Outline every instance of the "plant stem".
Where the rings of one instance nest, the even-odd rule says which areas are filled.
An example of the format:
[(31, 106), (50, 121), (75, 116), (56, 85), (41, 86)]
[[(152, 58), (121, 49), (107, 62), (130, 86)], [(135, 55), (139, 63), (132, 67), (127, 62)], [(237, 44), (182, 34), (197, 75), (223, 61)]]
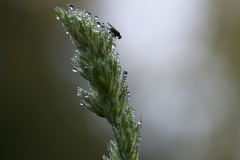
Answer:
[[(119, 62), (118, 53), (115, 53), (116, 44), (114, 43), (117, 38), (121, 38), (120, 33), (113, 27), (110, 28), (97, 21), (97, 17), (92, 18), (90, 12), (77, 8), (75, 10), (73, 4), (68, 4), (69, 10), (67, 11), (61, 8), (57, 7), (55, 9), (57, 15), (57, 19), (61, 20), (67, 34), (70, 34), (70, 38), (75, 47), (74, 52), (75, 53), (72, 59), (73, 65), (73, 71), (78, 73), (89, 82), (90, 91), (87, 91), (79, 87), (77, 95), (82, 98), (80, 105), (83, 105), (97, 115), (107, 119), (112, 126), (116, 140), (109, 142), (108, 149), (111, 160), (137, 160), (138, 158), (140, 147), (140, 130), (142, 123), (141, 119), (137, 122), (135, 122), (135, 111), (128, 105), (129, 95), (128, 87), (126, 83), (127, 71), (122, 70)], [(103, 160), (108, 160), (110, 159), (103, 154)]]

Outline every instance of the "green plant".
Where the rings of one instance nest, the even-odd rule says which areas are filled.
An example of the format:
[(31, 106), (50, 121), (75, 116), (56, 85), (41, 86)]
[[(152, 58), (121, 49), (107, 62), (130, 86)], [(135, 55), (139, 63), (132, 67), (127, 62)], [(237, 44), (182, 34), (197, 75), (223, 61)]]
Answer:
[[(87, 91), (79, 87), (77, 95), (82, 98), (80, 105), (83, 105), (100, 117), (106, 118), (111, 125), (116, 139), (115, 141), (110, 141), (108, 147), (110, 158), (112, 160), (137, 160), (138, 158), (140, 147), (140, 130), (142, 123), (141, 119), (137, 122), (135, 122), (135, 111), (128, 105), (129, 95), (128, 87), (126, 83), (127, 71), (122, 70), (119, 62), (118, 53), (115, 53), (116, 44), (114, 42), (117, 38), (111, 27), (109, 30), (109, 28), (97, 21), (97, 17), (92, 18), (90, 12), (76, 8), (71, 4), (68, 5), (69, 10), (67, 11), (61, 8), (57, 7), (55, 9), (57, 15), (57, 19), (61, 20), (67, 34), (70, 34), (70, 38), (75, 47), (74, 51), (75, 53), (72, 59), (73, 65), (73, 71), (78, 73), (89, 82), (90, 91)], [(110, 159), (103, 154), (103, 160), (108, 160)]]

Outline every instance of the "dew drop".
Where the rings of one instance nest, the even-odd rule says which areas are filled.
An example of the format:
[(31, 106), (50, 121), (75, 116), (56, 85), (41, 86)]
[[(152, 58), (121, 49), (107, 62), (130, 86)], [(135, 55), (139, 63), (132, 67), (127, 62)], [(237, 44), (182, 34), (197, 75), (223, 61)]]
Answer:
[(85, 90), (83, 88), (79, 87), (77, 87), (78, 91), (79, 92), (83, 92)]
[(90, 12), (86, 10), (85, 13), (86, 16), (91, 16), (91, 12)]
[(94, 19), (97, 20), (98, 18), (99, 17), (95, 16)]
[(125, 70), (123, 73), (124, 78), (126, 78), (128, 74), (127, 70), (126, 72)]
[[(118, 65), (117, 70), (119, 72), (121, 72), (121, 67), (122, 66)], [(120, 73), (119, 74), (120, 76)]]
[(134, 119), (136, 115), (135, 116), (135, 112), (132, 112), (132, 115), (133, 119)]
[(76, 16), (79, 21), (83, 20), (82, 19), (82, 17), (80, 16)]
[(98, 21), (96, 27), (99, 28), (101, 27), (100, 21), (99, 23)]
[(80, 103), (81, 107), (83, 104), (83, 102), (81, 100)]
[(72, 71), (76, 73), (77, 72), (77, 68), (73, 66), (72, 69)]
[(114, 43), (112, 43), (112, 49), (113, 51), (116, 47), (116, 44)]
[(106, 28), (105, 24), (103, 22), (102, 24), (102, 28)]
[(132, 117), (134, 121), (136, 115), (135, 114), (135, 110), (133, 109), (131, 109)]
[(142, 126), (142, 122), (140, 121), (138, 121), (138, 125), (141, 127)]
[(140, 141), (142, 138), (141, 136), (138, 137)]
[(59, 18), (60, 17), (56, 16), (56, 19), (59, 20)]
[(69, 34), (69, 32), (66, 28), (65, 30), (66, 34)]
[(69, 4), (68, 5), (69, 9), (72, 10), (74, 9), (74, 5), (71, 3)]

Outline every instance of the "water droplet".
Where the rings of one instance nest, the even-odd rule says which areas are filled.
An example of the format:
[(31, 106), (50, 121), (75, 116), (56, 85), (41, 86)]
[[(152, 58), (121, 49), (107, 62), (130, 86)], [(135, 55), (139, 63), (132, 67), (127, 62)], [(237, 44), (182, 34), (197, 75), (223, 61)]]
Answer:
[(69, 9), (72, 10), (74, 9), (74, 5), (71, 3), (69, 4), (68, 5)]
[(125, 70), (123, 73), (124, 78), (126, 78), (128, 74), (127, 70), (126, 72)]
[(133, 111), (132, 115), (133, 119), (134, 119), (136, 115), (135, 114)]
[(87, 98), (90, 96), (86, 95), (83, 97)]
[(119, 62), (119, 58), (118, 57), (116, 58), (117, 62)]
[(133, 119), (134, 121), (135, 115), (135, 110), (133, 109), (131, 109), (131, 111)]
[(83, 102), (81, 100), (80, 103), (81, 107), (83, 104)]
[(86, 16), (91, 16), (91, 12), (90, 12), (86, 10), (85, 13)]
[(95, 16), (94, 19), (97, 20), (98, 18), (99, 17)]
[[(119, 72), (121, 72), (121, 66), (119, 64), (117, 70)], [(119, 73), (119, 75), (120, 75), (120, 74)]]
[(99, 23), (98, 21), (96, 27), (99, 28), (101, 27), (100, 21)]
[(112, 43), (112, 49), (113, 51), (116, 47), (116, 44), (114, 43)]
[(66, 34), (69, 34), (69, 32), (66, 28), (65, 30)]
[(56, 16), (56, 19), (59, 20), (59, 18), (60, 17)]
[(80, 96), (80, 92), (78, 90), (77, 95), (78, 96)]
[(142, 125), (142, 121), (138, 121), (138, 124), (141, 128)]
[(105, 24), (103, 22), (102, 24), (102, 28), (106, 28)]
[(94, 28), (95, 33), (96, 32), (99, 32), (100, 30), (101, 25), (100, 22), (96, 22), (96, 28)]
[(73, 72), (77, 72), (77, 68), (74, 66), (73, 65), (72, 70)]
[(79, 21), (83, 20), (82, 19), (82, 17), (77, 15), (78, 16), (76, 16)]
[(141, 136), (138, 137), (140, 141), (142, 138)]

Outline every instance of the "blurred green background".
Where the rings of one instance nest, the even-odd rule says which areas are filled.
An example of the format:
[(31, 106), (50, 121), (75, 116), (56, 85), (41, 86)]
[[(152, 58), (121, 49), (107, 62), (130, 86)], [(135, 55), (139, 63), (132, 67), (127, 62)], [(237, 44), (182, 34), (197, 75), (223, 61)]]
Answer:
[[(136, 1), (129, 2), (95, 1), (69, 1), (63, 0), (43, 1), (32, 1), (28, 0), (18, 1), (2, 0), (0, 11), (2, 19), (0, 23), (1, 69), (1, 87), (0, 109), (1, 143), (0, 159), (14, 160), (47, 159), (77, 159), (101, 159), (102, 154), (107, 154), (107, 142), (114, 139), (110, 126), (106, 120), (98, 117), (79, 105), (80, 98), (76, 96), (77, 86), (82, 86), (87, 89), (87, 83), (78, 75), (71, 72), (71, 59), (73, 47), (60, 22), (55, 17), (54, 6), (62, 6), (67, 9), (66, 3), (73, 3), (81, 8), (91, 11), (93, 15), (101, 16), (100, 21), (111, 22), (121, 33), (124, 38), (117, 42), (121, 62), (129, 73), (129, 83), (131, 94), (131, 104), (137, 112), (137, 116), (143, 115), (142, 146), (139, 159), (164, 160), (240, 160), (240, 154), (240, 66), (240, 1), (236, 0), (213, 0), (209, 1), (199, 0), (195, 2), (172, 0), (168, 2), (163, 1), (142, 2)], [(186, 40), (187, 48), (192, 48), (192, 53), (186, 54), (188, 49), (180, 53), (180, 41), (168, 40), (164, 34), (166, 28), (171, 32), (175, 31), (181, 40), (185, 38), (184, 33), (190, 30), (187, 26), (192, 25), (201, 26), (198, 30), (191, 29), (194, 33)], [(173, 72), (168, 69), (172, 58), (177, 56), (181, 57), (178, 61), (174, 61), (175, 65), (182, 69), (180, 73), (174, 73), (175, 80), (163, 79)], [(165, 19), (177, 24), (165, 28), (161, 18), (153, 15), (160, 13)], [(155, 51), (158, 55), (165, 54), (166, 58), (153, 55), (151, 60), (155, 59), (159, 60), (156, 64), (151, 62), (147, 55)], [(187, 92), (185, 99), (190, 103), (177, 100), (182, 98), (174, 94)], [(178, 7), (175, 19), (168, 20), (168, 16)], [(177, 49), (172, 51), (153, 49), (158, 46)], [(220, 75), (210, 83), (207, 76), (216, 74)], [(183, 21), (184, 16), (193, 13), (192, 18)], [(191, 38), (197, 40), (195, 44), (198, 48), (191, 46)], [(184, 13), (186, 5), (190, 12), (181, 16), (178, 14)], [(160, 9), (167, 3), (167, 12)], [(193, 10), (199, 8), (198, 4), (202, 5), (196, 14)], [(177, 30), (179, 24), (184, 24), (182, 29)], [(200, 22), (196, 15), (203, 15)], [(160, 59), (164, 59), (167, 65), (163, 65)], [(156, 89), (154, 92), (143, 87)], [(172, 45), (164, 45), (167, 40)], [(170, 110), (166, 110), (167, 106), (172, 106)], [(142, 13), (141, 17), (133, 16)], [(194, 52), (202, 54), (194, 56)], [(177, 36), (172, 34), (172, 40)], [(121, 6), (128, 6), (127, 10)], [(171, 97), (164, 97), (165, 93)], [(180, 107), (189, 105), (189, 108)], [(150, 15), (154, 20), (150, 21)], [(219, 85), (211, 87), (215, 83)], [(179, 93), (179, 87), (183, 91)], [(190, 101), (195, 97), (196, 101)], [(217, 96), (220, 91), (221, 96)], [(159, 83), (162, 87), (158, 88)]]

